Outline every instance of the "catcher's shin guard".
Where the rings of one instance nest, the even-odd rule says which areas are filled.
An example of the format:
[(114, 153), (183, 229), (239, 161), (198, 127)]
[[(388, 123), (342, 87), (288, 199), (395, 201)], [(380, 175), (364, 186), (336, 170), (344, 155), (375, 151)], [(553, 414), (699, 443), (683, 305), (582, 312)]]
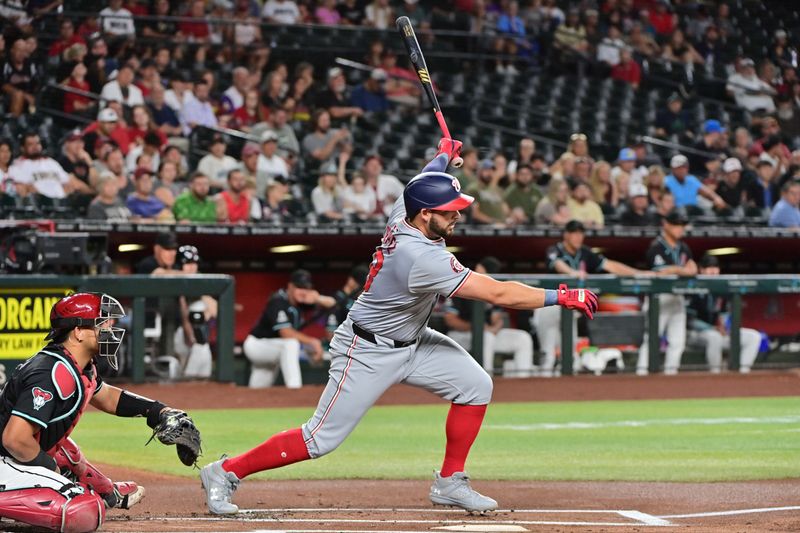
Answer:
[(105, 518), (105, 509), (103, 501), (96, 493), (85, 493), (74, 495), (66, 495), (51, 488), (32, 488), (0, 492), (0, 516), (35, 526), (65, 533), (87, 533), (95, 531), (101, 527)]

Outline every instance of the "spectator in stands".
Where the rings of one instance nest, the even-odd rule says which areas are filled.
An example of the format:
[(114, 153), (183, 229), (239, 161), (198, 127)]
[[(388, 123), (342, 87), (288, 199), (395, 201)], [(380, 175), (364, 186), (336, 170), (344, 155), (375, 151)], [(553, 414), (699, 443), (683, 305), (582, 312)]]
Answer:
[(175, 232), (157, 232), (152, 255), (144, 258), (137, 263), (134, 268), (134, 273), (138, 274), (161, 275), (174, 275), (176, 272), (175, 265), (178, 246), (178, 240)]
[(302, 150), (305, 156), (311, 158), (312, 162), (319, 164), (335, 161), (341, 151), (352, 151), (351, 136), (347, 129), (343, 128), (331, 130), (331, 116), (326, 109), (316, 109), (311, 118), (312, 132), (303, 137)]
[(777, 184), (775, 183), (776, 173), (775, 167), (770, 158), (760, 158), (757, 163), (757, 178), (751, 182), (748, 192), (748, 196), (749, 204), (758, 208), (763, 212), (770, 209), (778, 200), (779, 192)]
[(508, 163), (508, 173), (512, 180), (515, 178), (518, 166), (524, 164), (531, 165), (536, 151), (536, 146), (535, 141), (531, 138), (522, 138), (519, 143), (517, 153), (514, 159)]
[(133, 82), (134, 76), (134, 69), (128, 63), (120, 67), (117, 73), (117, 77), (103, 86), (101, 93), (101, 107), (105, 107), (109, 101), (113, 100), (118, 101), (125, 105), (130, 107), (144, 104), (144, 100), (142, 92)]
[(264, 198), (252, 198), (250, 216), (253, 220), (262, 221), (267, 221), (275, 223), (285, 222), (291, 214), (291, 196), (288, 182), (283, 176), (279, 176), (267, 185), (266, 190), (263, 194)]
[(6, 138), (0, 138), (0, 193), (16, 195), (16, 190), (14, 184), (8, 173), (10, 167), (13, 160), (13, 152), (14, 148), (10, 139)]
[(373, 70), (367, 80), (352, 91), (350, 99), (351, 105), (368, 113), (385, 113), (391, 108), (390, 103), (386, 96), (385, 87), (387, 79), (387, 73), (382, 69), (378, 68)]
[(672, 173), (666, 177), (665, 184), (675, 198), (675, 204), (677, 208), (688, 207), (698, 207), (698, 194), (712, 201), (714, 208), (721, 209), (725, 208), (725, 203), (715, 192), (705, 185), (695, 176), (689, 173), (689, 162), (686, 156), (679, 154), (672, 157), (670, 164)]
[(739, 71), (731, 75), (727, 81), (726, 90), (735, 100), (737, 105), (749, 111), (771, 113), (775, 111), (775, 105), (773, 99), (776, 92), (769, 84), (758, 78), (753, 60), (749, 58), (744, 58), (739, 63)]
[(193, 98), (185, 100), (180, 115), (183, 126), (184, 134), (188, 136), (195, 127), (200, 126), (215, 128), (218, 126), (218, 121), (209, 99), (210, 91), (210, 86), (207, 81), (203, 79), (199, 79), (194, 84), (193, 93)]
[(351, 26), (361, 26), (365, 20), (365, 12), (361, 2), (357, 0), (345, 0), (339, 3), (338, 8), (341, 18), (341, 24)]
[(611, 177), (611, 165), (605, 161), (599, 161), (594, 165), (588, 182), (592, 192), (592, 197), (600, 206), (604, 213), (613, 213), (619, 204), (619, 195), (616, 182)]
[(632, 25), (627, 37), (627, 41), (630, 47), (639, 55), (646, 59), (656, 58), (660, 53), (660, 48), (650, 33), (644, 30), (641, 23), (637, 22)]
[(792, 180), (785, 183), (781, 190), (781, 199), (775, 204), (770, 215), (769, 224), (772, 227), (792, 228), (800, 231), (800, 182)]
[(177, 170), (178, 180), (183, 179), (189, 174), (188, 165), (186, 159), (180, 149), (174, 145), (167, 145), (163, 150), (161, 160), (164, 161), (169, 161), (174, 163)]
[(291, 275), (287, 286), (271, 295), (261, 316), (243, 343), (243, 351), (252, 364), (252, 368), (249, 380), (249, 388), (263, 388), (272, 386), (275, 382), (279, 369), (287, 388), (301, 388), (302, 378), (299, 361), (301, 345), (311, 362), (322, 362), (323, 348), (319, 339), (301, 332), (302, 320), (301, 306), (317, 306), (328, 309), (334, 308), (336, 302), (332, 297), (320, 295), (313, 287), (311, 275), (307, 270), (295, 270)]
[(230, 119), (228, 127), (248, 133), (253, 133), (254, 128), (257, 124), (262, 123), (262, 109), (260, 102), (259, 94), (257, 89), (250, 89), (245, 94), (243, 105), (235, 110)]
[(382, 30), (386, 29), (391, 25), (393, 25), (395, 19), (391, 8), (389, 4), (389, 0), (374, 0), (365, 7), (365, 25)]
[(230, 170), (238, 166), (238, 162), (232, 157), (226, 154), (227, 145), (224, 138), (220, 135), (215, 135), (212, 139), (209, 149), (209, 153), (202, 158), (198, 163), (197, 170), (203, 174), (208, 176), (212, 187), (223, 189), (228, 179)]
[(135, 171), (138, 167), (142, 166), (151, 170), (154, 174), (160, 165), (161, 157), (162, 136), (161, 138), (156, 131), (147, 132), (139, 143), (132, 146), (126, 157), (126, 168), (131, 172)]
[[(375, 192), (372, 188), (367, 186), (364, 176), (359, 173), (354, 173), (350, 181), (350, 184), (344, 187), (342, 198), (343, 212), (351, 216), (355, 220), (364, 221), (373, 219), (376, 209), (377, 201)], [(381, 219), (383, 218), (381, 213)]]
[(743, 170), (742, 165), (739, 159), (732, 157), (725, 160), (722, 166), (723, 177), (717, 185), (716, 192), (722, 199), (725, 203), (727, 207), (719, 211), (720, 214), (741, 214), (739, 208), (744, 205), (747, 197), (747, 192), (751, 187), (748, 180), (743, 174)]
[[(336, 167), (330, 164), (326, 164), (323, 168), (320, 174), (317, 187), (312, 190), (311, 199), (313, 205), (314, 211), (321, 222), (332, 222), (342, 220), (345, 218), (342, 201), (343, 192), (340, 183), (345, 181), (343, 175), (339, 178), (336, 174), (343, 174), (343, 172), (337, 172)], [(342, 166), (340, 163), (339, 167), (341, 170)]]
[[(706, 293), (691, 296), (688, 303), (687, 310), (689, 341), (705, 345), (706, 358), (711, 373), (721, 373), (723, 363), (722, 354), (723, 348), (729, 348), (731, 342), (729, 327), (725, 322), (724, 316), (728, 309), (728, 302), (726, 298), (721, 298), (717, 295)], [(741, 327), (740, 332), (741, 351), (739, 372), (743, 374), (749, 373), (753, 364), (757, 358), (761, 341), (761, 335), (757, 330)], [(718, 258), (707, 253), (699, 261), (699, 274), (706, 276), (717, 276), (721, 273)]]
[(172, 17), (170, 2), (169, 0), (155, 0), (153, 3), (153, 12), (152, 17), (142, 23), (142, 35), (147, 38), (156, 40), (169, 39), (180, 41), (181, 37), (178, 33), (178, 24), (169, 18)]
[(216, 199), (218, 216), (219, 220), (224, 222), (245, 224), (250, 220), (251, 198), (247, 188), (247, 181), (245, 176), (241, 170), (237, 168), (232, 168), (227, 175), (227, 189), (222, 191), (218, 194)]
[(675, 210), (675, 199), (673, 194), (667, 189), (660, 194), (655, 205), (655, 213), (659, 220), (663, 221), (671, 212)]
[[(674, 275), (684, 277), (694, 277), (698, 271), (691, 250), (683, 240), (689, 219), (678, 210), (673, 210), (662, 219), (661, 233), (651, 244), (646, 254), (648, 267), (660, 275)], [(664, 360), (664, 373), (668, 375), (677, 375), (686, 340), (686, 303), (684, 297), (678, 294), (659, 294), (657, 298), (661, 312), (659, 319), (658, 330), (659, 337), (666, 336), (667, 348)], [(642, 376), (649, 374), (649, 335), (645, 333), (642, 345), (640, 346), (636, 374)], [(644, 307), (646, 314), (650, 302), (646, 302)]]
[(749, 154), (760, 155), (766, 151), (772, 151), (777, 145), (779, 149), (774, 151), (774, 156), (783, 162), (789, 161), (791, 155), (791, 151), (787, 145), (782, 142), (782, 135), (780, 123), (774, 116), (766, 116), (761, 121), (761, 130), (762, 136), (753, 143), (750, 147)]
[(641, 79), (641, 69), (637, 62), (633, 59), (632, 53), (630, 48), (626, 47), (620, 51), (620, 62), (611, 69), (611, 78), (616, 80), (625, 82), (631, 85), (634, 89), (638, 89)]
[[(792, 147), (800, 146), (800, 112), (793, 99), (791, 94), (785, 94), (777, 97), (777, 118), (779, 122), (780, 130), (789, 141)], [(795, 83), (800, 85), (800, 81)]]
[(577, 132), (570, 135), (566, 153), (570, 153), (575, 157), (586, 157), (591, 158), (589, 151), (588, 138), (584, 133)]
[(533, 178), (536, 185), (541, 191), (545, 190), (552, 178), (552, 177), (548, 172), (548, 168), (543, 155), (535, 153), (531, 159), (530, 165), (533, 171)]
[(172, 211), (168, 208), (153, 194), (154, 184), (153, 173), (149, 168), (139, 167), (134, 173), (135, 190), (127, 197), (126, 204), (132, 215), (140, 222), (170, 222), (174, 221)]
[(516, 178), (506, 191), (504, 197), (505, 203), (509, 206), (514, 224), (528, 224), (532, 223), (535, 217), (536, 208), (542, 197), (542, 193), (533, 181), (533, 169), (528, 163), (523, 163), (517, 169), (516, 174)]
[(328, 70), (328, 87), (318, 95), (316, 103), (317, 107), (328, 111), (330, 118), (337, 120), (355, 117), (360, 117), (365, 111), (359, 107), (350, 105), (346, 93), (347, 88), (343, 70), (337, 66)]
[[(81, 114), (88, 113), (95, 105), (95, 101), (88, 96), (71, 92), (65, 92), (63, 98), (63, 103), (62, 108), (65, 113), (72, 114)], [(89, 92), (91, 88), (89, 84), (86, 80), (87, 68), (85, 64), (81, 62), (76, 62), (72, 67), (69, 77), (61, 83), (66, 87), (80, 91)]]
[(256, 43), (262, 43), (262, 33), (258, 17), (253, 15), (250, 8), (251, 6), (249, 0), (236, 0), (234, 18), (236, 22), (233, 27), (233, 41), (237, 47), (237, 54), (240, 58), (246, 55), (250, 46)]
[(430, 16), (424, 7), (419, 4), (418, 0), (403, 0), (402, 5), (396, 8), (394, 13), (394, 17), (397, 18), (404, 16), (408, 17), (412, 24), (418, 31), (423, 30), (430, 29)]
[(643, 183), (648, 172), (647, 168), (642, 165), (637, 167), (638, 160), (635, 151), (627, 147), (620, 150), (617, 159), (617, 163), (611, 170), (610, 177), (616, 188), (618, 197), (621, 198), (627, 198), (629, 189), (632, 185)]
[(86, 128), (83, 135), (85, 144), (93, 153), (95, 159), (101, 159), (101, 155), (98, 151), (104, 142), (109, 142), (116, 146), (125, 145), (127, 150), (129, 143), (127, 131), (126, 127), (120, 125), (117, 113), (112, 108), (101, 109), (97, 116), (97, 120)]
[(264, 5), (262, 12), (262, 17), (269, 23), (289, 25), (298, 24), (300, 16), (297, 4), (291, 0), (268, 0)]
[(134, 83), (142, 92), (144, 98), (146, 99), (154, 87), (163, 87), (160, 73), (158, 71), (154, 60), (150, 58), (145, 58), (141, 63), (137, 70), (138, 72), (138, 80)]
[(182, 72), (176, 72), (169, 80), (169, 89), (166, 90), (164, 95), (165, 103), (175, 111), (179, 118), (183, 109), (184, 104), (194, 98), (192, 90), (193, 86), (186, 74)]
[(102, 9), (99, 13), (101, 19), (103, 32), (113, 38), (119, 38), (126, 39), (135, 37), (135, 29), (134, 20), (131, 12), (122, 6), (122, 0), (109, 0), (108, 7)]
[(662, 53), (662, 58), (668, 61), (685, 65), (698, 64), (703, 64), (704, 60), (690, 42), (686, 40), (684, 34), (680, 29), (676, 29), (672, 34), (669, 40), (664, 46)]
[(266, 123), (260, 123), (258, 127), (254, 128), (252, 133), (261, 136), (269, 130), (277, 136), (278, 153), (284, 157), (290, 152), (296, 154), (300, 153), (300, 145), (296, 136), (294, 130), (288, 122), (289, 115), (286, 109), (281, 106), (276, 106), (270, 109), (269, 118)]
[(649, 196), (647, 187), (642, 184), (633, 184), (630, 189), (626, 207), (620, 218), (622, 224), (626, 226), (654, 226), (659, 224), (659, 220), (653, 212), (649, 210)]
[(710, 67), (714, 65), (724, 64), (724, 49), (718, 28), (715, 25), (711, 24), (706, 27), (702, 41), (698, 43), (697, 50), (699, 54), (703, 59), (705, 63)]
[(730, 6), (723, 2), (718, 5), (717, 14), (715, 21), (715, 25), (719, 28), (720, 33), (723, 39), (736, 37), (738, 32), (730, 17)]
[(584, 183), (588, 184), (593, 164), (592, 158), (581, 156), (579, 157), (575, 157), (571, 166), (565, 167), (564, 178), (570, 186), (578, 182)]
[(63, 146), (61, 155), (57, 156), (57, 161), (66, 172), (74, 176), (79, 180), (90, 187), (93, 187), (96, 182), (97, 175), (92, 158), (85, 149), (83, 138), (79, 130), (73, 130), (67, 134)]
[(278, 153), (278, 137), (275, 132), (268, 130), (262, 134), (261, 141), (261, 152), (258, 159), (258, 163), (256, 179), (256, 184), (257, 190), (265, 190), (266, 185), (277, 176), (289, 177), (290, 170), (286, 162)]
[(112, 145), (109, 149), (105, 150), (101, 159), (95, 161), (98, 174), (108, 171), (116, 177), (121, 197), (126, 198), (133, 190), (133, 183), (129, 180), (125, 165), (125, 159), (120, 149)]
[(41, 82), (40, 78), (41, 74), (39, 68), (30, 57), (30, 52), (24, 39), (20, 38), (13, 41), (12, 45), (0, 72), (0, 86), (5, 97), (7, 109), (14, 117), (18, 117), (31, 111), (35, 106), (35, 96)]
[(622, 33), (618, 26), (613, 25), (608, 27), (607, 35), (601, 41), (597, 47), (596, 60), (606, 66), (606, 71), (610, 73), (610, 69), (620, 63), (620, 51), (627, 46), (622, 38)]
[(103, 173), (97, 180), (96, 189), (98, 194), (89, 205), (87, 214), (87, 218), (92, 219), (103, 220), (111, 222), (126, 222), (130, 220), (131, 216), (130, 211), (123, 201), (119, 196), (119, 190), (116, 178), (112, 173)]
[(679, 137), (688, 137), (690, 140), (694, 135), (688, 125), (690, 124), (688, 114), (683, 108), (683, 100), (677, 93), (673, 93), (667, 100), (667, 107), (659, 110), (656, 117), (655, 128), (655, 135), (661, 137), (670, 137), (674, 135)]
[(166, 135), (160, 130), (154, 122), (149, 110), (147, 106), (141, 104), (133, 107), (132, 112), (132, 124), (128, 129), (128, 137), (131, 143), (138, 144), (144, 144), (144, 139), (147, 134), (154, 134), (158, 139), (158, 147), (166, 145), (167, 141)]
[[(533, 358), (533, 343), (530, 333), (524, 330), (511, 328), (506, 325), (508, 312), (498, 307), (487, 307), (483, 330), (483, 343), (482, 364), (487, 373), (493, 376), (495, 367), (495, 357), (498, 353), (513, 354), (513, 361), (503, 365), (503, 377), (530, 377), (534, 371)], [(472, 350), (472, 325), (473, 305), (472, 300), (457, 298), (448, 298), (444, 305), (445, 310), (444, 317), (445, 324), (448, 329), (447, 335), (465, 349)], [(481, 259), (475, 266), (474, 271), (480, 274), (494, 274), (501, 271), (501, 263), (497, 258), (489, 256)]]
[[(499, 55), (513, 56), (529, 54), (532, 47), (526, 36), (526, 28), (523, 20), (519, 15), (519, 6), (517, 0), (512, 0), (506, 4), (506, 8), (498, 15), (496, 28), (498, 36), (494, 44), (494, 51)], [(496, 73), (501, 74), (517, 75), (519, 72), (511, 59), (504, 65), (502, 60), (496, 59)]]
[(366, 181), (366, 186), (374, 191), (376, 199), (375, 208), (372, 215), (384, 216), (387, 217), (390, 215), (396, 200), (402, 196), (404, 189), (403, 183), (395, 176), (383, 173), (384, 169), (383, 162), (379, 155), (375, 154), (369, 154), (364, 160), (360, 173)]
[(737, 158), (741, 161), (746, 161), (753, 148), (753, 139), (748, 129), (744, 127), (737, 127), (734, 133), (733, 145), (730, 149), (731, 155)]
[(572, 218), (581, 222), (586, 226), (590, 228), (602, 228), (604, 225), (604, 215), (598, 203), (591, 199), (592, 192), (587, 182), (581, 181), (576, 181), (571, 186), (571, 194), (567, 202), (568, 209)]
[(471, 221), (482, 224), (490, 224), (502, 227), (511, 222), (509, 218), (510, 210), (504, 199), (504, 192), (499, 183), (501, 175), (495, 172), (496, 168), (492, 160), (486, 159), (480, 165), (477, 183), (467, 190), (467, 193), (475, 198), (471, 208)]
[(220, 102), (221, 106), (220, 113), (224, 115), (228, 115), (233, 114), (236, 109), (241, 108), (244, 104), (245, 96), (251, 85), (251, 81), (250, 74), (246, 67), (241, 66), (234, 68), (232, 75), (232, 85), (224, 91)]
[(535, 223), (538, 225), (547, 225), (564, 226), (572, 217), (567, 202), (569, 195), (569, 188), (566, 182), (561, 179), (551, 179), (548, 185), (547, 194), (537, 205), (535, 213)]
[(770, 50), (769, 56), (772, 61), (781, 67), (789, 67), (794, 69), (798, 67), (798, 51), (788, 40), (788, 34), (784, 29), (780, 28), (775, 31), (773, 44)]
[[(179, 23), (178, 27), (179, 35), (183, 38), (187, 39), (190, 43), (201, 44), (208, 44), (211, 40), (211, 27), (205, 13), (206, 7), (204, 0), (192, 0), (190, 5), (189, 20), (184, 20)], [(199, 50), (205, 50), (205, 47), (200, 46)]]
[(693, 174), (704, 179), (707, 175), (716, 173), (720, 169), (721, 161), (725, 159), (727, 144), (727, 131), (717, 119), (708, 119), (703, 124), (703, 136), (694, 146), (695, 150), (708, 153), (703, 155), (694, 152), (689, 154), (690, 170)]
[(256, 185), (258, 170), (258, 163), (261, 150), (255, 143), (247, 142), (243, 148), (241, 154), (241, 159), (242, 163), (241, 168), (249, 187), (254, 191), (254, 196), (258, 197), (262, 197), (258, 192)]
[(59, 39), (52, 44), (48, 51), (48, 57), (55, 58), (59, 56), (68, 48), (76, 44), (86, 44), (86, 42), (81, 36), (76, 34), (74, 24), (72, 20), (68, 18), (61, 19), (59, 26)]
[(63, 199), (73, 192), (90, 195), (92, 191), (88, 185), (74, 176), (67, 173), (56, 160), (44, 155), (39, 135), (30, 131), (23, 134), (21, 141), (21, 156), (17, 158), (9, 168), (8, 175), (13, 180), (18, 196), (37, 194), (50, 199)]
[(575, 65), (585, 58), (589, 50), (589, 44), (586, 38), (586, 32), (584, 27), (580, 23), (580, 16), (578, 10), (573, 8), (568, 13), (566, 20), (558, 26), (555, 32), (553, 43), (554, 51), (558, 53), (556, 61), (563, 68)]
[(152, 117), (153, 122), (162, 133), (168, 137), (182, 135), (182, 130), (177, 113), (165, 102), (165, 91), (162, 86), (158, 85), (153, 88), (148, 96), (148, 109)]
[(673, 34), (679, 22), (678, 15), (670, 11), (670, 3), (665, 0), (658, 0), (655, 4), (655, 8), (648, 12), (648, 19), (650, 24), (657, 35), (663, 39)]
[(462, 158), (464, 162), (461, 168), (452, 173), (459, 181), (462, 190), (468, 190), (478, 183), (478, 174), (480, 162), (477, 149), (468, 145), (461, 152)]
[(175, 219), (180, 223), (212, 223), (218, 220), (216, 204), (209, 196), (210, 184), (209, 178), (205, 175), (199, 172), (195, 172), (191, 175), (189, 188), (176, 198), (173, 208)]
[(339, 25), (341, 20), (341, 16), (336, 8), (336, 0), (322, 0), (318, 5), (314, 12), (315, 19), (319, 24), (333, 26)]
[[(587, 275), (606, 272), (620, 276), (630, 276), (646, 274), (623, 263), (609, 259), (595, 252), (584, 243), (586, 227), (578, 220), (569, 220), (562, 233), (562, 240), (547, 249), (546, 256), (548, 271), (578, 279), (585, 279)], [(561, 313), (556, 307), (549, 306), (535, 310), (533, 322), (542, 352), (540, 367), (542, 377), (551, 377), (556, 363), (556, 350), (560, 349)], [(577, 313), (571, 313), (573, 338), (577, 338)]]
[(154, 194), (167, 208), (172, 209), (174, 205), (175, 198), (182, 193), (186, 186), (185, 182), (180, 182), (176, 181), (177, 175), (177, 168), (174, 162), (168, 161), (161, 161), (158, 168), (157, 178), (154, 184)]

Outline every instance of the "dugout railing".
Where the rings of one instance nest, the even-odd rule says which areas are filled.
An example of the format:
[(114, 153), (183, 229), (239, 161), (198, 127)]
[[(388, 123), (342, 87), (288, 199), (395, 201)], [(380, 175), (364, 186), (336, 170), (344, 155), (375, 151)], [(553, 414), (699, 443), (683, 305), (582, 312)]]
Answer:
[[(592, 275), (583, 280), (548, 274), (533, 275), (500, 274), (493, 276), (500, 280), (513, 280), (532, 286), (555, 290), (560, 283), (566, 283), (572, 288), (586, 288), (595, 292), (601, 297), (606, 294), (646, 296), (658, 294), (674, 294), (688, 296), (700, 294), (712, 294), (730, 298), (730, 345), (728, 365), (731, 370), (739, 370), (740, 344), (739, 332), (742, 318), (742, 296), (750, 294), (800, 294), (800, 276), (772, 275), (730, 275), (686, 277), (670, 276), (648, 277), (619, 277), (612, 275)], [(649, 359), (649, 372), (659, 372), (662, 361), (658, 328), (660, 310), (658, 298), (651, 298), (646, 317), (646, 328), (648, 333)], [(561, 308), (561, 375), (570, 375), (574, 373), (573, 358), (572, 311)], [(485, 303), (475, 300), (472, 315), (472, 355), (480, 361), (483, 348), (483, 331), (485, 315)]]
[[(145, 300), (151, 298), (166, 298), (212, 296), (218, 300), (215, 377), (219, 381), (234, 382), (233, 352), (234, 348), (234, 324), (235, 280), (230, 275), (212, 274), (200, 274), (189, 276), (156, 277), (144, 275), (104, 275), (82, 276), (42, 275), (0, 275), (0, 297), (4, 298), (0, 313), (0, 362), (19, 358), (7, 356), (14, 342), (26, 338), (41, 338), (42, 342), (22, 359), (32, 356), (37, 349), (44, 345), (43, 339), (49, 327), (49, 317), (46, 323), (31, 317), (14, 316), (6, 300), (17, 296), (16, 314), (20, 315), (20, 297), (30, 294), (65, 294), (69, 291), (105, 292), (119, 299), (130, 299), (132, 303), (130, 338), (132, 381), (139, 384), (145, 380)], [(10, 346), (3, 354), (3, 346)], [(45, 312), (49, 315), (50, 309), (46, 308)]]

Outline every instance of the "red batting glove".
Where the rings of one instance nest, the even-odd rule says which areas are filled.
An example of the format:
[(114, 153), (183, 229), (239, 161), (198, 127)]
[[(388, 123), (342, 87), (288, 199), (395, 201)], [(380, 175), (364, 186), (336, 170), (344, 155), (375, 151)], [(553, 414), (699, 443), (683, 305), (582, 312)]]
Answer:
[(437, 156), (443, 153), (447, 155), (451, 166), (458, 168), (463, 165), (463, 160), (460, 156), (460, 152), (462, 147), (462, 142), (448, 138), (443, 137), (439, 142)]
[(597, 296), (591, 291), (584, 289), (568, 289), (567, 284), (560, 284), (558, 290), (558, 304), (563, 307), (580, 311), (590, 319), (593, 319), (593, 316), (597, 309), (598, 305)]

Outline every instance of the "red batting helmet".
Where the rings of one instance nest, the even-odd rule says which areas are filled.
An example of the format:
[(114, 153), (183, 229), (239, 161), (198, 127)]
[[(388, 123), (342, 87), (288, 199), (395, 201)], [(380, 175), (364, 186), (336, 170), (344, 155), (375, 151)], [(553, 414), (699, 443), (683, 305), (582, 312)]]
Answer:
[(45, 340), (52, 339), (69, 330), (76, 327), (91, 327), (97, 330), (99, 350), (99, 355), (107, 357), (110, 365), (116, 370), (117, 366), (116, 354), (122, 341), (125, 332), (123, 328), (113, 327), (113, 321), (125, 317), (125, 311), (119, 302), (114, 298), (106, 294), (90, 293), (75, 293), (59, 300), (53, 307), (50, 315), (51, 329)]

